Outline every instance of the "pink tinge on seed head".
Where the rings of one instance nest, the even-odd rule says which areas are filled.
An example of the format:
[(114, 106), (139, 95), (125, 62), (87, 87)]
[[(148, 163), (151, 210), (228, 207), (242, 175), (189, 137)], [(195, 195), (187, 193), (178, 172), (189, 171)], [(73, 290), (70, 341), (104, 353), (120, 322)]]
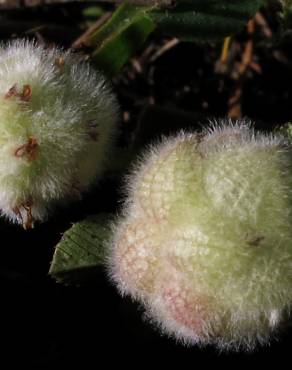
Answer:
[(160, 297), (154, 300), (153, 314), (163, 326), (164, 330), (170, 334), (174, 334), (178, 337), (183, 337), (190, 342), (198, 342), (203, 341), (207, 338), (209, 334), (207, 331), (208, 312), (210, 305), (209, 299), (201, 293), (190, 287), (178, 271), (170, 268), (171, 274), (156, 286), (156, 293)]
[(291, 312), (292, 227), (291, 214), (292, 195), (291, 148), (280, 135), (269, 135), (255, 132), (246, 121), (232, 122), (221, 121), (215, 123), (196, 140), (184, 133), (175, 138), (171, 138), (151, 149), (137, 168), (129, 185), (126, 213), (116, 226), (115, 243), (112, 253), (117, 266), (113, 278), (123, 289), (119, 289), (144, 305), (147, 318), (164, 333), (186, 345), (214, 345), (220, 350), (253, 350), (257, 344), (268, 344), (285, 318), (287, 312)]
[(154, 254), (155, 243), (151, 229), (145, 230), (138, 220), (132, 224), (126, 225), (122, 232), (115, 248), (111, 268), (114, 280), (118, 279), (121, 291), (134, 294), (135, 291), (139, 289), (142, 292), (150, 292), (153, 288), (153, 280), (156, 268), (156, 257)]

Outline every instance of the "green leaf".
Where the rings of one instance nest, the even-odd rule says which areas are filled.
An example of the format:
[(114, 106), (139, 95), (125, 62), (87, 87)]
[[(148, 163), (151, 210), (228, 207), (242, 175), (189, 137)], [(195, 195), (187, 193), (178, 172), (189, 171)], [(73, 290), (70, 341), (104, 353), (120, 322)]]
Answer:
[(155, 9), (150, 13), (151, 17), (161, 31), (170, 36), (174, 36), (186, 41), (194, 41), (217, 40), (231, 35), (241, 30), (245, 26), (248, 21), (256, 12), (262, 4), (262, 0), (180, 0), (177, 6), (170, 10), (166, 11), (159, 9)]
[(117, 10), (107, 23), (91, 36), (90, 45), (95, 47), (96, 51), (92, 54), (92, 59), (95, 64), (107, 74), (111, 76), (117, 73), (130, 58), (144, 43), (151, 32), (155, 29), (155, 25), (147, 13), (154, 6), (134, 6), (124, 2)]
[(103, 8), (99, 6), (90, 6), (86, 8), (82, 11), (83, 16), (86, 18), (96, 18), (94, 19), (101, 17), (105, 12)]
[(177, 37), (186, 41), (192, 41), (199, 40), (201, 41), (222, 39), (241, 30), (260, 7), (262, 0), (179, 0), (175, 6), (163, 6), (159, 8), (157, 5), (142, 6), (132, 5), (126, 2), (120, 5), (108, 22), (94, 33), (90, 39), (90, 45), (96, 49), (92, 55), (92, 59), (95, 64), (107, 74), (111, 76), (119, 72), (126, 62), (139, 50), (153, 30), (157, 27), (167, 35)]
[(283, 14), (284, 26), (287, 28), (291, 28), (292, 26), (292, 0), (284, 0), (282, 1), (283, 9)]
[(105, 244), (111, 233), (110, 222), (111, 218), (109, 215), (101, 214), (102, 215), (92, 216), (84, 220), (73, 225), (69, 230), (65, 232), (61, 240), (56, 247), (49, 273), (53, 277), (59, 282), (70, 284), (74, 283), (79, 284), (89, 281), (95, 278), (101, 273), (104, 262), (105, 254)]

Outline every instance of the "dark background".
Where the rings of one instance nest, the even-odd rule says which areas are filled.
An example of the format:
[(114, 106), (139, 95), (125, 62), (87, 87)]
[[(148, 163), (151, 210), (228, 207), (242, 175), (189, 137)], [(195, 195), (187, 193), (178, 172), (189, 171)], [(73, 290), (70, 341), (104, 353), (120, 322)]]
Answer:
[[(104, 179), (81, 201), (56, 212), (48, 222), (26, 231), (1, 219), (0, 224), (1, 245), (0, 252), (1, 311), (0, 316), (0, 366), (4, 369), (12, 368), (15, 363), (22, 367), (41, 369), (78, 365), (87, 368), (109, 365), (117, 360), (117, 366), (133, 364), (138, 367), (157, 364), (158, 359), (163, 360), (165, 365), (177, 359), (181, 367), (188, 362), (195, 367), (213, 362), (240, 365), (246, 363), (258, 365), (272, 361), (289, 361), (292, 336), (292, 330), (287, 329), (269, 346), (259, 349), (253, 353), (235, 353), (221, 354), (212, 348), (199, 349), (195, 347), (186, 348), (172, 340), (160, 335), (158, 331), (143, 320), (141, 309), (129, 300), (120, 297), (108, 281), (102, 268), (95, 280), (83, 286), (77, 287), (58, 284), (48, 274), (55, 246), (63, 234), (72, 224), (88, 215), (103, 212), (118, 212), (120, 205), (122, 175), (117, 171)], [(256, 31), (252, 36), (254, 45), (253, 66), (249, 66), (243, 77), (238, 76), (237, 71), (246, 44), (251, 36), (244, 30), (234, 38), (227, 62), (223, 65), (219, 63), (222, 44), (195, 44), (179, 42), (168, 48), (159, 57), (159, 51), (173, 41), (157, 33), (153, 34), (144, 47), (112, 81), (122, 108), (117, 146), (119, 150), (130, 149), (137, 153), (153, 140), (161, 135), (176, 131), (181, 128), (198, 129), (214, 117), (227, 117), (233, 115), (230, 100), (239, 88), (241, 93), (238, 118), (246, 117), (254, 121), (257, 128), (270, 131), (292, 120), (291, 87), (292, 76), (291, 47), (291, 36), (288, 31), (283, 38), (274, 9), (261, 13), (266, 22), (265, 26), (257, 24)], [(87, 4), (65, 4), (6, 10), (0, 10), (0, 40), (22, 37), (31, 38), (47, 45), (61, 45), (67, 48), (85, 31), (91, 20), (81, 15)], [(111, 162), (118, 161), (113, 151)], [(106, 10), (112, 10), (111, 5), (105, 5)], [(87, 54), (87, 48), (79, 51)], [(106, 360), (105, 365), (100, 364), (102, 360)]]

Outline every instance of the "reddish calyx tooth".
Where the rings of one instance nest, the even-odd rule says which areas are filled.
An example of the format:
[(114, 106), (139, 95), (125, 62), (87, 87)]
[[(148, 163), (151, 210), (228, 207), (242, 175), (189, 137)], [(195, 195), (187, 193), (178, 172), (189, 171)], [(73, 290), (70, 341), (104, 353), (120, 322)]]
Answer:
[(23, 85), (22, 92), (20, 93), (18, 92), (16, 83), (8, 90), (9, 91), (5, 94), (4, 98), (7, 100), (12, 98), (15, 97), (19, 98), (21, 102), (28, 102), (31, 100), (32, 94), (32, 90), (30, 85), (28, 84)]
[(17, 94), (17, 88), (15, 83), (8, 91), (5, 95), (4, 97), (5, 99), (9, 99), (13, 97), (17, 96), (18, 92)]
[(97, 130), (98, 128), (98, 126), (96, 122), (93, 121), (88, 123), (88, 134), (91, 139), (91, 140), (96, 141), (98, 140), (99, 134)]
[(21, 95), (20, 93), (19, 97), (21, 100), (21, 101), (25, 102), (29, 102), (31, 100), (32, 94), (32, 90), (30, 85), (26, 84), (27, 85), (23, 85), (23, 89)]
[(38, 145), (36, 137), (30, 136), (27, 141), (26, 143), (19, 147), (15, 150), (14, 154), (16, 157), (20, 157), (27, 156), (28, 161), (32, 161), (35, 160), (37, 153)]
[[(25, 230), (28, 229), (30, 229), (34, 227), (34, 218), (32, 215), (32, 209), (33, 201), (30, 199), (29, 199), (24, 203), (20, 204), (19, 206), (15, 206), (12, 210), (17, 217), (21, 220), (22, 225)], [(21, 211), (21, 208), (23, 208), (25, 212), (25, 216), (27, 217), (23, 217), (23, 215)]]
[(57, 58), (56, 58), (54, 63), (56, 67), (57, 66), (60, 70), (62, 72), (63, 72), (65, 64), (65, 59), (63, 57), (59, 57)]

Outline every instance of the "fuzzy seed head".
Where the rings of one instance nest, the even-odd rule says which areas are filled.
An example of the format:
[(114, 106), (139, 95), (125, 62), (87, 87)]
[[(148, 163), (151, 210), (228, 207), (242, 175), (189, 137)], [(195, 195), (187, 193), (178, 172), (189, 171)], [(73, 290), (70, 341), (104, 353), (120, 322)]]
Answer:
[(268, 343), (284, 321), (291, 308), (292, 299), (292, 148), (280, 137), (257, 133), (245, 122), (223, 122), (212, 125), (200, 135), (182, 133), (176, 137), (165, 140), (147, 153), (132, 175), (128, 190), (127, 208), (116, 225), (108, 259), (108, 267), (110, 275), (122, 294), (127, 294), (138, 300), (145, 306), (146, 316), (164, 332), (186, 344), (213, 345), (225, 350), (251, 350), (258, 344)]
[(0, 47), (0, 96), (2, 100), (0, 107), (0, 211), (11, 220), (27, 227), (32, 226), (34, 220), (44, 220), (53, 204), (77, 197), (92, 184), (103, 171), (109, 146), (114, 133), (118, 110), (116, 100), (104, 78), (79, 57), (69, 52), (54, 48), (48, 49), (27, 41), (17, 41)]

